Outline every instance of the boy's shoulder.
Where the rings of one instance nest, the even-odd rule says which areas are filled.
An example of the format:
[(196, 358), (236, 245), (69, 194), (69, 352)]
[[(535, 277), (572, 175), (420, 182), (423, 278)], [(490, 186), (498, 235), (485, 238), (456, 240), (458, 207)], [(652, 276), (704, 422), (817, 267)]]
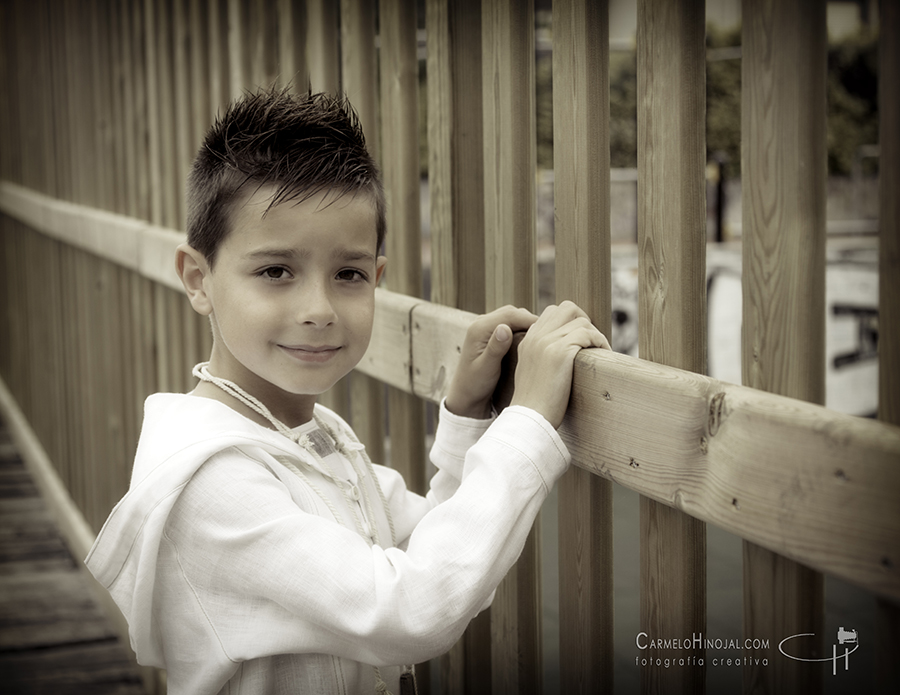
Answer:
[(144, 405), (144, 416), (132, 474), (132, 487), (164, 463), (177, 458), (183, 467), (186, 460), (202, 462), (217, 451), (234, 446), (257, 445), (278, 454), (287, 447), (276, 434), (256, 424), (220, 402), (188, 394), (158, 393), (147, 398)]

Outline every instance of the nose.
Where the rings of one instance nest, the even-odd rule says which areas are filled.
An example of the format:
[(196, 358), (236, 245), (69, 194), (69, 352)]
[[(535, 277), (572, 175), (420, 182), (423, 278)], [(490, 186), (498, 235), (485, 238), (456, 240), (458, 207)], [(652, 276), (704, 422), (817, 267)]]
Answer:
[(312, 278), (300, 287), (300, 295), (297, 299), (297, 312), (296, 316), (298, 323), (310, 326), (324, 327), (334, 323), (337, 317), (330, 290), (327, 282)]

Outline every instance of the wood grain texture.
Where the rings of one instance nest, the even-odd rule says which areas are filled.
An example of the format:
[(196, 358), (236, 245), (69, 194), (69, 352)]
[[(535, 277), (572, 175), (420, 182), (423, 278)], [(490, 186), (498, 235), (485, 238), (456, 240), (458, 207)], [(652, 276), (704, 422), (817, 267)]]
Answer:
[[(387, 228), (386, 251), (390, 264), (386, 277), (386, 285), (397, 292), (416, 297), (422, 295), (422, 262), (418, 122), (418, 72), (416, 4), (414, 0), (380, 0), (380, 78), (382, 113), (382, 165), (387, 201)], [(401, 473), (410, 489), (420, 494), (427, 493), (424, 403), (404, 390), (388, 388), (389, 434), (391, 445), (390, 466)], [(427, 678), (428, 664), (422, 664), (418, 669), (418, 679), (424, 682)], [(412, 365), (407, 363), (407, 375)]]
[[(745, 385), (821, 404), (825, 394), (825, 180), (826, 174), (825, 99), (826, 37), (824, 5), (813, 0), (767, 3), (754, 0), (743, 4), (742, 115), (743, 243), (743, 287), (742, 378)], [(824, 617), (823, 578), (807, 568), (744, 543), (744, 636), (809, 633), (822, 634)], [(771, 692), (777, 688), (798, 692), (818, 692), (822, 686), (821, 671), (805, 668), (802, 662), (786, 661), (773, 670), (750, 665), (744, 668), (744, 692)], [(816, 638), (813, 652), (823, 650), (821, 637)]]
[[(431, 249), (431, 299), (436, 303), (478, 313), (485, 310), (484, 161), (483, 152), (481, 3), (476, 0), (428, 0), (426, 4), (428, 131), (428, 161)], [(441, 660), (441, 691), (446, 694), (461, 692), (478, 694), (491, 692), (490, 609), (472, 621), (461, 639)], [(426, 389), (442, 389), (444, 385), (424, 384)]]
[(305, 0), (278, 0), (278, 14), (279, 84), (290, 85), (295, 93), (305, 93), (309, 84), (309, 69), (307, 59), (307, 13)]
[(376, 0), (340, 0), (341, 89), (357, 111), (366, 137), (367, 148), (375, 160), (381, 164), (380, 131), (377, 88), (378, 76), (375, 43), (375, 30)]
[[(609, 336), (611, 327), (610, 204), (609, 160), (608, 3), (573, 0), (559, 0), (553, 4), (554, 162), (554, 189), (557, 302), (569, 298), (585, 310), (599, 329)], [(573, 466), (559, 482), (560, 690), (567, 693), (613, 692), (613, 633), (612, 483)]]
[(481, 3), (471, 0), (428, 0), (426, 7), (428, 98), (428, 161), (432, 257), (432, 301), (481, 314), (485, 308), (484, 163), (483, 148)]
[(536, 302), (535, 223), (535, 183), (536, 159), (534, 59), (534, 15), (533, 0), (499, 0), (482, 4), (482, 70), (484, 170), (486, 309), (491, 310), (506, 303), (534, 309)]
[(718, 381), (696, 374), (609, 352), (585, 351), (577, 357), (572, 401), (561, 431), (574, 457), (594, 471), (654, 499), (778, 552), (884, 595), (900, 594), (900, 572), (892, 566), (900, 543), (900, 513), (895, 504), (900, 487), (900, 429), (856, 417), (842, 415), (813, 404)]
[[(536, 168), (534, 59), (534, 9), (532, 0), (499, 0), (482, 4), (482, 81), (485, 230), (485, 309), (491, 310), (505, 303), (534, 309), (536, 304), (535, 172)], [(542, 688), (542, 662), (540, 612), (540, 550), (536, 523), (516, 564), (498, 588), (491, 611), (492, 658), (492, 687), (495, 692), (539, 693)]]
[(307, 0), (307, 53), (309, 64), (310, 86), (313, 91), (322, 92), (337, 93), (340, 83), (339, 22), (338, 17), (339, 3), (329, 0)]
[[(376, 4), (375, 0), (341, 0), (340, 24), (341, 38), (341, 88), (357, 111), (365, 134), (367, 147), (373, 158), (380, 163), (377, 79), (377, 56), (374, 43)], [(373, 461), (383, 462), (385, 433), (384, 388), (378, 381), (357, 372), (349, 376), (350, 409), (349, 420), (359, 438), (366, 446)]]
[[(706, 370), (705, 248), (706, 244), (705, 165), (705, 23), (704, 2), (694, 0), (643, 0), (638, 5), (637, 58), (638, 106), (638, 174), (639, 352), (646, 359), (702, 373)], [(706, 566), (705, 527), (701, 522), (649, 499), (641, 499), (641, 629), (652, 635), (687, 635), (703, 633), (706, 626)], [(705, 668), (683, 669), (647, 668), (641, 670), (642, 693), (705, 693)], [(649, 651), (649, 658), (668, 656), (661, 651)]]

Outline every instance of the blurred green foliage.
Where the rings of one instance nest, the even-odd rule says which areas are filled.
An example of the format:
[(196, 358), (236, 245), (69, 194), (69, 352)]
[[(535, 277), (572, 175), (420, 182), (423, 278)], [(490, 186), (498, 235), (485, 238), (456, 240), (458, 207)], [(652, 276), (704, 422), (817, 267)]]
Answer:
[[(877, 73), (878, 65), (878, 41), (871, 31), (864, 31), (831, 44), (828, 50), (827, 107), (828, 175), (850, 175), (861, 146), (878, 143)], [(707, 61), (707, 159), (723, 154), (733, 176), (740, 171), (741, 130), (741, 59), (717, 50), (741, 45), (740, 29), (723, 31), (710, 24), (707, 30), (707, 46), (713, 59)], [(636, 58), (634, 52), (613, 52), (610, 56), (610, 156), (612, 167), (627, 168), (636, 167), (637, 135), (636, 106)], [(552, 168), (552, 70), (549, 56), (538, 59), (537, 76), (538, 160), (540, 167)], [(868, 158), (864, 163), (869, 174), (877, 163)]]
[[(857, 34), (832, 44), (828, 52), (828, 76), (827, 81), (828, 117), (827, 137), (828, 143), (828, 166), (830, 174), (846, 175), (851, 173), (861, 146), (878, 143), (879, 135), (877, 90), (878, 84), (878, 39), (871, 31), (863, 30)], [(874, 173), (877, 169), (877, 160), (866, 160), (866, 173)]]
[[(828, 175), (850, 175), (862, 146), (878, 143), (878, 108), (877, 103), (878, 47), (877, 35), (867, 30), (830, 44), (828, 51), (827, 94)], [(741, 59), (718, 50), (741, 46), (741, 29), (723, 31), (711, 24), (707, 29), (707, 45), (711, 58), (707, 63), (707, 159), (713, 159), (723, 154), (732, 176), (739, 176), (741, 142)], [(637, 134), (636, 105), (636, 57), (634, 51), (610, 53), (609, 77), (610, 87), (610, 162), (614, 168), (636, 168)], [(550, 52), (538, 52), (535, 64), (537, 153), (538, 168), (549, 169), (553, 167), (552, 59)], [(427, 119), (426, 78), (423, 61), (420, 67), (420, 158), (423, 174), (427, 172)], [(877, 160), (865, 159), (863, 171), (868, 174), (877, 172)], [(549, 13), (539, 13), (539, 23), (549, 30)]]

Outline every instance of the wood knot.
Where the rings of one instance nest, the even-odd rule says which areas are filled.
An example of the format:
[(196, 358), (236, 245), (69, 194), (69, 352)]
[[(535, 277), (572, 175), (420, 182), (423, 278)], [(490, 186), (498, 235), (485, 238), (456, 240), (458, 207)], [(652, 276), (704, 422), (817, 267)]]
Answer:
[(712, 397), (709, 406), (708, 429), (710, 438), (715, 436), (727, 413), (725, 411), (725, 392), (719, 392)]

